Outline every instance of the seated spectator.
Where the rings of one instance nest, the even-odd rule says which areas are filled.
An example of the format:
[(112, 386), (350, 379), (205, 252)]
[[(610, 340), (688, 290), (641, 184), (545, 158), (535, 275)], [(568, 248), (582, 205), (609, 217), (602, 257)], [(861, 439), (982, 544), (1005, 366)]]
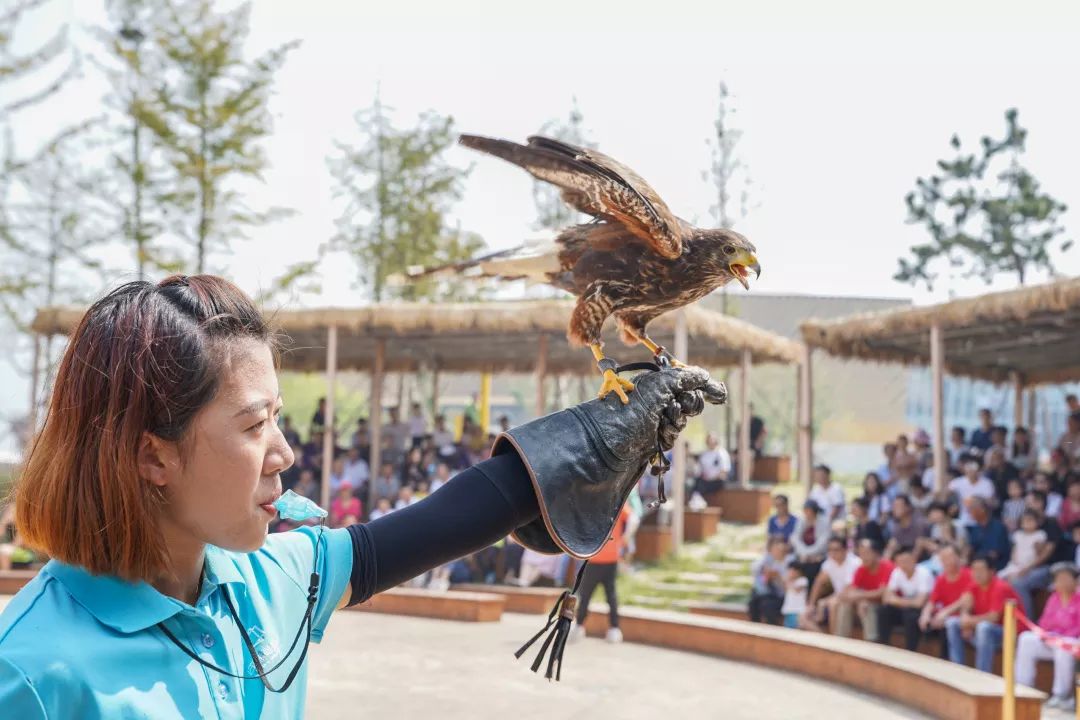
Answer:
[(998, 574), (1000, 578), (1011, 582), (1021, 578), (1037, 566), (1047, 541), (1046, 533), (1039, 528), (1040, 520), (1039, 514), (1030, 509), (1025, 509), (1021, 517), (1020, 528), (1011, 534), (1012, 550), (1010, 561)]
[(864, 639), (876, 642), (879, 636), (877, 625), (877, 608), (881, 604), (886, 586), (895, 567), (892, 562), (883, 558), (881, 546), (865, 539), (858, 546), (859, 557), (862, 562), (860, 567), (856, 570), (851, 583), (842, 594), (840, 602), (851, 604), (862, 625)]
[(439, 462), (436, 466), (435, 473), (429, 485), (429, 493), (435, 492), (449, 481), (452, 476), (448, 464), (444, 462)]
[(1017, 427), (1014, 431), (1012, 445), (1007, 457), (1008, 461), (1022, 474), (1035, 469), (1038, 460), (1037, 453), (1033, 447), (1031, 437), (1027, 427)]
[(960, 426), (954, 426), (951, 430), (949, 445), (947, 450), (948, 456), (948, 463), (950, 467), (958, 468), (962, 466), (961, 458), (969, 453), (970, 449), (966, 440), (966, 432), (964, 427)]
[[(1080, 521), (1080, 477), (1070, 476), (1071, 478), (1067, 486), (1067, 493), (1065, 499), (1063, 500), (1057, 517), (1060, 525), (1064, 529), (1070, 528), (1078, 521)], [(1050, 480), (1047, 476), (1047, 484)], [(1049, 505), (1049, 495), (1048, 497), (1048, 507)]]
[(394, 510), (399, 510), (416, 503), (418, 500), (414, 495), (414, 491), (411, 485), (403, 485), (398, 492), (398, 497), (394, 505)]
[(1007, 487), (1010, 480), (1019, 478), (1019, 473), (1017, 469), (1007, 462), (1005, 448), (994, 446), (987, 452), (984, 473), (994, 486), (997, 503), (999, 507), (1008, 499)]
[(1021, 516), (1027, 506), (1024, 490), (1024, 484), (1018, 477), (1009, 481), (1007, 489), (1008, 496), (1002, 506), (1001, 519), (1010, 533), (1014, 532), (1019, 528)]
[(336, 495), (338, 488), (346, 481), (345, 476), (345, 457), (337, 457), (332, 462), (330, 476), (330, 485), (331, 493)]
[(280, 473), (282, 487), (283, 491), (294, 489), (299, 480), (300, 474), (302, 470), (302, 450), (299, 444), (291, 446), (295, 459), (294, 463)]
[(411, 447), (412, 434), (408, 423), (402, 420), (400, 414), (400, 409), (396, 406), (388, 409), (388, 420), (382, 429), (384, 438), (388, 440), (390, 448), (397, 454), (402, 452)]
[(355, 448), (359, 449), (361, 457), (366, 461), (370, 461), (370, 451), (371, 445), (370, 430), (367, 418), (361, 418), (357, 420), (357, 426), (352, 436), (350, 445)]
[(979, 555), (971, 563), (972, 584), (967, 592), (959, 616), (948, 617), (945, 624), (950, 661), (963, 665), (965, 644), (972, 644), (975, 648), (975, 668), (985, 672), (992, 672), (993, 660), (1002, 643), (1002, 621), (1005, 604), (1008, 600), (1018, 600), (1016, 594), (1008, 583), (995, 576), (993, 562), (989, 557)]
[(1031, 484), (1031, 489), (1037, 491), (1042, 492), (1046, 497), (1047, 502), (1045, 516), (1049, 518), (1059, 518), (1061, 511), (1063, 502), (1063, 498), (1062, 494), (1056, 491), (1048, 474), (1040, 473), (1033, 477)]
[(928, 601), (923, 607), (919, 620), (919, 628), (925, 633), (938, 636), (940, 643), (940, 655), (943, 659), (948, 657), (948, 646), (944, 631), (948, 618), (960, 615), (964, 604), (964, 596), (970, 589), (972, 581), (970, 570), (961, 564), (961, 556), (956, 545), (946, 544), (937, 551), (937, 559), (942, 571), (935, 580)]
[(332, 499), (329, 515), (329, 523), (331, 528), (348, 527), (344, 520), (350, 516), (358, 519), (362, 514), (362, 503), (354, 494), (353, 486), (347, 482), (343, 482), (338, 486), (337, 495)]
[(789, 501), (786, 495), (780, 494), (773, 498), (774, 515), (770, 517), (767, 523), (767, 536), (771, 538), (777, 536), (782, 537), (787, 543), (796, 526), (796, 518), (789, 511)]
[(962, 467), (963, 475), (952, 480), (948, 485), (949, 492), (956, 496), (960, 506), (960, 522), (966, 526), (973, 522), (970, 512), (969, 505), (970, 499), (977, 497), (992, 501), (995, 497), (995, 490), (992, 482), (981, 474), (981, 467), (979, 461), (976, 457), (970, 455), (963, 458)]
[(417, 447), (409, 449), (402, 467), (400, 475), (402, 485), (407, 485), (411, 487), (415, 490), (421, 482), (427, 480), (427, 473), (423, 464), (422, 451)]
[(883, 483), (877, 473), (871, 472), (864, 477), (862, 498), (866, 503), (868, 519), (880, 525), (884, 523), (891, 508), (891, 503)]
[(820, 506), (813, 500), (807, 500), (803, 507), (803, 515), (797, 521), (790, 538), (795, 560), (801, 567), (804, 573), (812, 584), (824, 559), (829, 540), (830, 528), (830, 521), (821, 510)]
[[(1029, 630), (1021, 633), (1018, 638), (1015, 669), (1017, 683), (1034, 688), (1037, 660), (1053, 660), (1054, 672), (1052, 695), (1046, 706), (1072, 712), (1076, 709), (1074, 691), (1075, 656), (1067, 650), (1049, 645), (1035, 632)], [(1077, 594), (1077, 566), (1071, 563), (1057, 563), (1052, 567), (1053, 589), (1038, 623), (1041, 629), (1052, 636), (1074, 639), (1080, 637), (1080, 598)]]
[(929, 507), (933, 504), (935, 500), (934, 496), (928, 488), (933, 486), (925, 485), (917, 479), (913, 479), (909, 488), (908, 499), (911, 505), (916, 518), (925, 523)]
[(785, 591), (784, 600), (781, 610), (784, 626), (793, 629), (797, 629), (799, 625), (799, 619), (806, 610), (807, 598), (808, 580), (796, 566), (788, 566), (785, 578)]
[(379, 474), (373, 481), (374, 485), (374, 493), (375, 497), (396, 498), (400, 489), (401, 485), (394, 471), (394, 465), (390, 462), (382, 462)]
[(897, 453), (897, 446), (893, 443), (886, 443), (883, 447), (884, 461), (874, 473), (878, 477), (882, 484), (886, 487), (892, 483), (893, 479), (893, 469), (895, 457)]
[(979, 412), (980, 426), (973, 431), (971, 435), (970, 442), (971, 447), (980, 451), (987, 451), (992, 445), (992, 438), (991, 434), (994, 427), (992, 412), (989, 408), (981, 408)]
[(1069, 533), (1071, 537), (1073, 546), (1073, 556), (1072, 561), (1080, 567), (1080, 521), (1078, 521), (1070, 528)]
[(382, 496), (377, 499), (375, 508), (372, 511), (370, 515), (370, 521), (374, 521), (394, 511), (389, 498)]
[(281, 424), (281, 431), (287, 442), (290, 446), (297, 446), (302, 444), (301, 439), (299, 434), (292, 424), (291, 416), (283, 414)]
[(509, 431), (511, 428), (511, 424), (510, 419), (508, 415), (502, 414), (498, 419), (498, 423), (500, 431), (504, 433)]
[(299, 479), (293, 488), (293, 492), (317, 503), (320, 501), (320, 487), (316, 480), (314, 471), (310, 468), (303, 468), (300, 473)]
[(1010, 557), (1010, 542), (1007, 531), (1002, 522), (991, 515), (989, 503), (985, 498), (975, 496), (968, 499), (969, 512), (972, 522), (966, 525), (968, 551), (971, 557), (982, 556), (988, 558), (995, 570), (999, 570), (1007, 564)]
[(1067, 423), (1067, 430), (1059, 439), (1057, 446), (1063, 450), (1068, 459), (1068, 465), (1072, 468), (1080, 467), (1080, 412), (1073, 412), (1068, 416)]
[[(958, 548), (963, 548), (966, 544), (966, 532), (959, 522), (950, 517), (947, 504), (936, 502), (930, 506), (927, 515), (927, 521), (929, 529), (928, 535), (918, 540), (916, 546), (920, 555), (935, 555), (939, 549), (946, 545), (953, 545)], [(936, 560), (932, 563), (934, 571), (941, 572)]]
[(870, 519), (866, 496), (854, 499), (851, 506), (851, 513), (854, 523), (852, 535), (853, 547), (857, 546), (859, 542), (865, 539), (869, 539), (881, 545), (885, 544), (884, 532), (879, 523)]
[(932, 467), (934, 461), (933, 452), (931, 448), (931, 439), (928, 433), (922, 429), (918, 429), (913, 437), (913, 441), (915, 448), (913, 453), (918, 463), (916, 472), (920, 474), (928, 468)]
[(897, 450), (894, 456), (891, 471), (891, 479), (888, 484), (890, 494), (893, 498), (897, 494), (908, 492), (907, 484), (913, 476), (921, 477), (921, 471), (917, 457), (911, 453), (909, 440), (906, 435), (902, 434), (897, 437)]
[(309, 429), (313, 441), (316, 435), (320, 436), (325, 432), (326, 397), (320, 397), (317, 404), (317, 408), (312, 417)]
[(361, 455), (360, 448), (354, 446), (349, 448), (346, 454), (344, 465), (344, 479), (358, 491), (365, 486), (370, 478), (370, 469), (368, 463)]
[(929, 530), (925, 523), (915, 513), (908, 496), (902, 494), (895, 497), (892, 507), (892, 516), (886, 526), (886, 534), (888, 541), (885, 547), (885, 557), (891, 560), (900, 547), (914, 547), (920, 539), (929, 535)]
[(410, 408), (410, 415), (407, 422), (411, 443), (411, 447), (418, 447), (427, 431), (427, 421), (424, 415), (420, 402), (412, 402)]
[(1039, 519), (1038, 530), (1046, 536), (1042, 546), (1038, 551), (1034, 566), (1024, 573), (1012, 579), (1011, 583), (1019, 598), (1026, 614), (1030, 617), (1034, 614), (1033, 593), (1047, 588), (1051, 581), (1049, 566), (1057, 562), (1068, 561), (1073, 557), (1069, 541), (1065, 537), (1056, 521), (1045, 517), (1046, 498), (1044, 494), (1038, 491), (1031, 491), (1026, 497), (1028, 510), (1035, 512)]
[(752, 622), (765, 622), (775, 625), (781, 625), (781, 608), (785, 601), (786, 581), (785, 577), (788, 564), (788, 544), (779, 537), (773, 536), (768, 539), (765, 553), (754, 562), (751, 568), (753, 583), (749, 605), (749, 616)]
[(881, 605), (877, 609), (877, 620), (878, 642), (889, 645), (893, 629), (899, 624), (903, 629), (906, 650), (913, 651), (917, 650), (921, 635), (919, 621), (923, 608), (926, 604), (934, 584), (934, 578), (928, 570), (917, 565), (914, 550), (911, 546), (905, 545), (896, 549), (893, 556), (896, 566), (888, 579)]
[(815, 501), (821, 509), (822, 513), (830, 523), (838, 519), (843, 519), (845, 514), (845, 507), (846, 499), (842, 488), (837, 484), (832, 482), (831, 475), (831, 469), (825, 465), (817, 465), (813, 471), (814, 486), (809, 494), (809, 499)]
[(706, 435), (706, 450), (700, 454), (697, 464), (697, 484), (696, 490), (704, 496), (722, 489), (730, 476), (732, 468), (731, 458), (727, 450), (720, 446), (719, 439), (715, 433), (711, 432)]
[[(861, 566), (861, 562), (855, 554), (848, 551), (846, 541), (842, 538), (834, 536), (828, 539), (828, 556), (820, 568), (820, 572), (812, 583), (805, 611), (799, 621), (799, 628), (821, 632), (823, 626), (827, 626), (831, 633), (847, 637), (851, 636), (853, 621), (851, 605), (840, 602), (844, 591), (850, 584), (857, 569)], [(827, 586), (831, 593), (826, 597)]]

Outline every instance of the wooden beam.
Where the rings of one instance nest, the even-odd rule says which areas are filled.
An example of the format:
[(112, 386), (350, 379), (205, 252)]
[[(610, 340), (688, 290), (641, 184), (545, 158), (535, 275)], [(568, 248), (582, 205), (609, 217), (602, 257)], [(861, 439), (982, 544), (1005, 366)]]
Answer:
[(930, 341), (933, 429), (932, 435), (933, 449), (933, 462), (936, 491), (943, 492), (947, 485), (946, 442), (944, 424), (943, 395), (944, 363), (945, 363), (943, 338), (940, 325), (936, 324), (931, 328)]
[(382, 410), (382, 396), (384, 377), (386, 339), (376, 339), (375, 344), (375, 352), (374, 365), (371, 377), (369, 422), (371, 441), (367, 512), (374, 510), (377, 499), (375, 491), (375, 481), (381, 468), (382, 430), (383, 419)]
[(549, 343), (548, 336), (545, 334), (539, 337), (537, 356), (535, 371), (536, 392), (535, 409), (535, 415), (539, 417), (544, 415), (546, 410), (545, 395), (545, 385), (547, 370), (547, 365), (548, 347)]
[(804, 345), (804, 357), (798, 368), (799, 377), (798, 388), (798, 414), (797, 421), (798, 443), (798, 472), (799, 482), (810, 492), (812, 482), (813, 442), (812, 431), (813, 403), (811, 361), (813, 348)]
[(750, 350), (743, 349), (740, 371), (740, 414), (741, 420), (739, 438), (738, 460), (739, 482), (742, 487), (749, 487), (752, 475), (753, 455), (750, 445), (751, 440), (750, 435), (751, 414), (750, 399), (750, 377), (752, 358)]
[[(684, 540), (684, 514), (686, 503), (685, 495), (688, 465), (686, 441), (680, 436), (673, 449), (672, 462), (672, 484), (671, 493), (673, 502), (672, 517), (672, 529), (673, 549), (677, 554)], [(685, 310), (681, 309), (676, 312), (675, 334), (673, 346), (674, 357), (682, 358), (687, 357), (688, 343), (688, 334)]]
[(336, 447), (335, 406), (336, 377), (338, 342), (337, 326), (329, 326), (327, 333), (326, 372), (327, 391), (324, 424), (323, 456), (322, 481), (320, 503), (323, 508), (329, 510), (331, 499), (330, 479), (331, 475), (334, 453)]

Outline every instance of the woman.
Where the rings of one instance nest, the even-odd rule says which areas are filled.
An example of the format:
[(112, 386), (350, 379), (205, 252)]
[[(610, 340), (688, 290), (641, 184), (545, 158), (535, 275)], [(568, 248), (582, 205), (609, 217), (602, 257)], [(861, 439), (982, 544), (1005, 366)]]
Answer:
[[(673, 444), (688, 416), (723, 398), (723, 390), (696, 367), (638, 374), (629, 405), (597, 400), (525, 424), (500, 437), (493, 459), (460, 474), (431, 498), (367, 524), (332, 530), (310, 526), (266, 537), (280, 490), (280, 475), (295, 459), (275, 421), (282, 407), (275, 364), (275, 335), (247, 297), (230, 282), (212, 276), (174, 277), (155, 285), (140, 281), (120, 287), (90, 307), (70, 341), (57, 374), (48, 412), (15, 490), (17, 522), (25, 541), (54, 558), (0, 613), (0, 708), (6, 718), (152, 717), (157, 718), (225, 717), (302, 718), (308, 639), (320, 640), (332, 612), (513, 533), (528, 547), (589, 558), (602, 548), (617, 510), (651, 456)], [(553, 501), (566, 502), (583, 511), (572, 518)], [(562, 657), (552, 653), (549, 673)]]
[(890, 511), (891, 503), (885, 487), (877, 473), (871, 471), (865, 475), (863, 487), (864, 492), (862, 497), (866, 502), (868, 519), (879, 524), (883, 525)]
[(1034, 468), (1037, 461), (1034, 452), (1029, 431), (1024, 427), (1017, 427), (1014, 431), (1012, 444), (1008, 458), (1009, 462), (1023, 475)]
[(790, 542), (796, 563), (807, 578), (809, 585), (813, 584), (825, 559), (829, 541), (831, 526), (829, 519), (815, 500), (805, 500), (803, 507), (803, 514), (798, 519), (790, 538)]
[[(1016, 682), (1034, 688), (1037, 660), (1053, 660), (1054, 676), (1051, 699), (1045, 704), (1049, 707), (1063, 709), (1071, 712), (1075, 709), (1074, 686), (1075, 658), (1071, 652), (1047, 643), (1035, 631), (1021, 632), (1018, 639), (1016, 661)], [(1054, 591), (1049, 598), (1038, 624), (1045, 633), (1052, 637), (1066, 638), (1075, 641), (1080, 637), (1080, 598), (1077, 594), (1078, 568), (1073, 563), (1061, 562), (1051, 567)]]

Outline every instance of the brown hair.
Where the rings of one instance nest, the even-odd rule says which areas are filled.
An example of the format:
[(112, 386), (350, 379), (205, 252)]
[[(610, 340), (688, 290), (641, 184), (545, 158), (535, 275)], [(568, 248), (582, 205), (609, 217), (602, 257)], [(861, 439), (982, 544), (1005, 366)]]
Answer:
[(154, 579), (168, 566), (168, 553), (159, 526), (164, 495), (139, 475), (136, 462), (138, 448), (145, 431), (170, 441), (182, 441), (196, 413), (212, 400), (217, 390), (222, 353), (231, 339), (252, 338), (266, 342), (276, 349), (274, 336), (252, 301), (230, 281), (212, 275), (172, 276), (157, 284), (141, 281), (122, 285), (91, 306), (75, 331), (61, 361), (44, 425), (35, 439), (15, 489), (16, 522), (23, 541), (63, 562), (133, 581)]

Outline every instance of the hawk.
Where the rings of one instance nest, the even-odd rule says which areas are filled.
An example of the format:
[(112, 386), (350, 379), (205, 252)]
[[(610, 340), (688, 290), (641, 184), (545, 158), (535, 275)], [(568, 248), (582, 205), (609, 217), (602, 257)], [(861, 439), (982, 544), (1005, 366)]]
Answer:
[(755, 248), (744, 236), (729, 229), (700, 229), (675, 216), (658, 194), (630, 168), (599, 152), (541, 136), (530, 137), (525, 145), (505, 140), (462, 134), (459, 143), (520, 166), (535, 177), (560, 188), (562, 199), (571, 207), (594, 218), (592, 222), (565, 227), (547, 246), (526, 245), (450, 266), (423, 271), (421, 275), (450, 270), (468, 275), (546, 282), (578, 297), (569, 325), (568, 338), (572, 345), (589, 346), (604, 376), (599, 398), (615, 392), (624, 404), (634, 384), (616, 375), (611, 360), (605, 360), (601, 331), (607, 318), (614, 315), (625, 344), (643, 344), (660, 360), (681, 364), (648, 337), (647, 326), (656, 316), (692, 303), (735, 279), (749, 290), (749, 272), (761, 276)]

